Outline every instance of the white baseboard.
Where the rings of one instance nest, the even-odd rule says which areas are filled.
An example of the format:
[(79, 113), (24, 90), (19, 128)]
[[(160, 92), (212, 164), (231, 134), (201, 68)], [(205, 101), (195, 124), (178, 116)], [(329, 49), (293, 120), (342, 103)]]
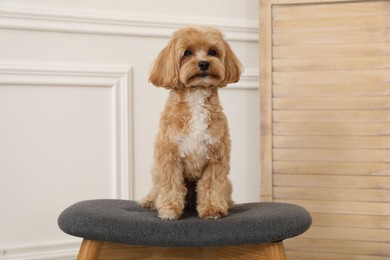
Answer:
[(73, 241), (59, 242), (53, 242), (41, 244), (29, 245), (15, 247), (5, 248), (0, 248), (0, 259), (21, 260), (75, 260), (81, 243), (81, 238)]

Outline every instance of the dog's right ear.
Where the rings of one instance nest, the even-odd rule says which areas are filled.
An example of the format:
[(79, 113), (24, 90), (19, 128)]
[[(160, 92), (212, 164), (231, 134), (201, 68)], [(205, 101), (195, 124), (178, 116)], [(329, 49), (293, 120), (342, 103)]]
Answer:
[(149, 80), (152, 84), (158, 87), (162, 87), (170, 89), (178, 85), (180, 80), (179, 77), (179, 72), (180, 56), (176, 54), (175, 47), (175, 39), (171, 39), (167, 46), (160, 52), (153, 65), (150, 73)]

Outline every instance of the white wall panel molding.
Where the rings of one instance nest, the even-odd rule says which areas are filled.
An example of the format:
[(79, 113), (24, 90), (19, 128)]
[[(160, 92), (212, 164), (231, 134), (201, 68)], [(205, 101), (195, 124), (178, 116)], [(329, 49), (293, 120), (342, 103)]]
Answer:
[(228, 40), (250, 42), (258, 42), (258, 28), (257, 21), (227, 20), (198, 17), (162, 16), (143, 16), (132, 14), (109, 13), (97, 12), (86, 12), (82, 10), (50, 9), (22, 6), (2, 5), (0, 8), (0, 28), (5, 29), (33, 30), (44, 31), (65, 32), (91, 34), (114, 35), (149, 37), (170, 37), (172, 31), (180, 27), (192, 25), (195, 20), (196, 25), (206, 25), (218, 27), (225, 33)]
[(13, 64), (11, 62), (4, 64), (0, 64), (0, 85), (24, 85), (33, 86), (35, 85), (85, 87), (103, 87), (112, 88), (112, 99), (113, 134), (113, 164), (112, 175), (113, 181), (112, 194), (113, 198), (124, 199), (133, 199), (133, 186), (132, 188), (134, 175), (132, 157), (133, 159), (132, 146), (132, 113), (131, 68), (127, 68), (116, 66), (95, 67), (87, 65), (73, 64)]
[(249, 68), (244, 71), (239, 82), (232, 84), (230, 84), (227, 88), (223, 88), (223, 90), (259, 90), (259, 76), (258, 69), (254, 68)]
[[(254, 201), (259, 197), (258, 176), (258, 149), (251, 144), (258, 139), (258, 117), (257, 113), (259, 84), (258, 56), (258, 41), (257, 0), (214, 1), (206, 11), (205, 6), (197, 1), (179, 4), (173, 0), (163, 1), (154, 0), (140, 3), (129, 1), (103, 1), (0, 0), (0, 115), (1, 119), (0, 170), (0, 182), (8, 183), (0, 191), (1, 202), (5, 210), (0, 217), (3, 223), (0, 227), (0, 259), (37, 260), (60, 260), (75, 259), (81, 239), (68, 236), (59, 230), (56, 221), (59, 214), (65, 207), (75, 202), (86, 199), (114, 198), (135, 200), (145, 195), (150, 184), (150, 169), (153, 158), (153, 142), (158, 126), (158, 118), (167, 95), (167, 91), (152, 89), (147, 81), (148, 73), (156, 53), (170, 37), (173, 31), (183, 26), (200, 25), (217, 27), (225, 34), (245, 68), (240, 81), (221, 89), (221, 102), (228, 117), (233, 142), (231, 179), (235, 188), (234, 197), (236, 202)], [(24, 218), (25, 212), (29, 212), (28, 222)]]

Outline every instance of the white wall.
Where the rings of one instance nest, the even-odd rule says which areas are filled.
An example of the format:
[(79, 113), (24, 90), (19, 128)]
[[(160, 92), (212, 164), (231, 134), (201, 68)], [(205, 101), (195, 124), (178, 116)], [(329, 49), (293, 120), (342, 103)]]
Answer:
[(172, 31), (180, 27), (192, 24), (216, 26), (222, 30), (246, 69), (241, 82), (222, 90), (220, 94), (229, 122), (232, 139), (231, 177), (234, 188), (233, 198), (237, 202), (257, 201), (259, 197), (259, 147), (258, 63), (257, 0), (189, 0), (185, 1), (169, 0), (138, 1), (118, 0), (0, 0), (0, 246), (0, 259), (74, 259), (80, 240), (66, 235), (59, 230), (56, 221), (59, 214), (64, 208), (80, 200), (99, 198), (139, 199), (146, 194), (151, 184), (150, 171), (152, 163), (153, 143), (157, 128), (159, 116), (164, 104), (167, 93), (165, 89), (155, 88), (148, 83), (148, 72), (155, 57), (168, 40)]

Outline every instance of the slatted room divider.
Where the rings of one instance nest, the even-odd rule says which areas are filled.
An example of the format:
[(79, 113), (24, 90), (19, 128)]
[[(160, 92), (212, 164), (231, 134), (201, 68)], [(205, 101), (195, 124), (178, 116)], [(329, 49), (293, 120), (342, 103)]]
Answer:
[(390, 259), (390, 1), (260, 0), (261, 98), (261, 200), (266, 201), (279, 201), (300, 204), (309, 210), (313, 217), (313, 225), (305, 235), (285, 242), (289, 259)]

